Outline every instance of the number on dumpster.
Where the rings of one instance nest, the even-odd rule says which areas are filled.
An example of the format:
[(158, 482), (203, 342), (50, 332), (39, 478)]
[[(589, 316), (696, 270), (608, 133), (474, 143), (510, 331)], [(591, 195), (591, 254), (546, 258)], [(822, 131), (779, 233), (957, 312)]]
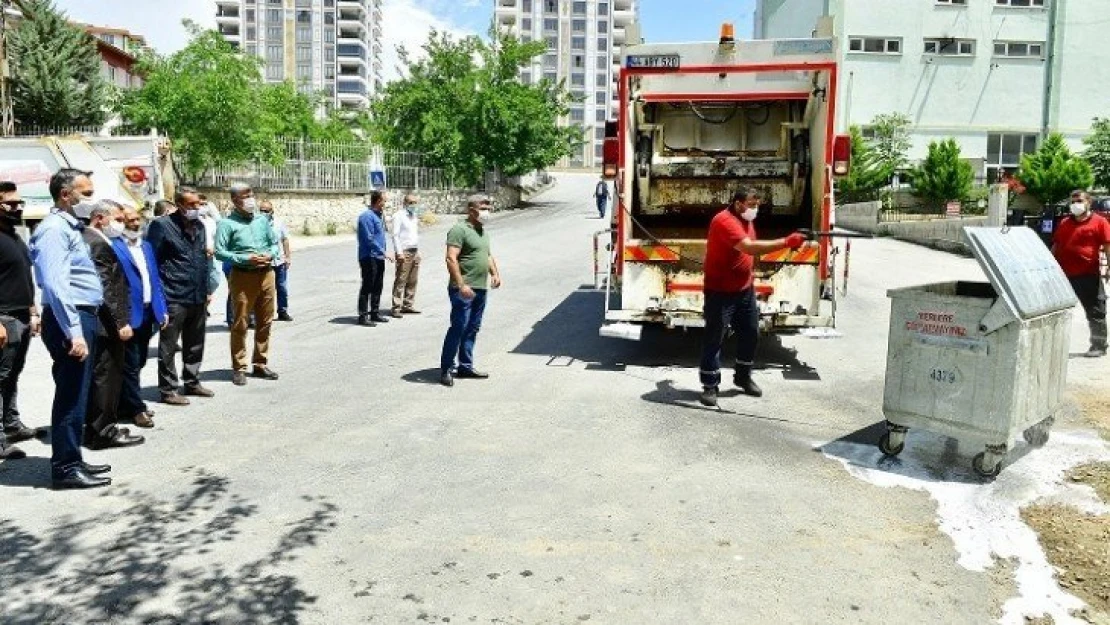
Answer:
[(956, 371), (940, 369), (932, 369), (929, 377), (935, 382), (953, 384), (957, 381)]

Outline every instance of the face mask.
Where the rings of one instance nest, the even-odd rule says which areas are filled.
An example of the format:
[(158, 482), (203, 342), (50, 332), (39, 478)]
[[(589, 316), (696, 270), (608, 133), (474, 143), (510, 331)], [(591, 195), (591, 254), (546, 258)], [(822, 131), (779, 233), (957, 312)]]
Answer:
[(491, 215), (491, 211), (487, 209), (479, 210), (478, 217), (478, 221), (483, 224), (489, 220)]
[(200, 216), (200, 211), (197, 209), (193, 209), (184, 211), (184, 216), (185, 214), (186, 219), (196, 221), (194, 220), (199, 220)]
[(1070, 210), (1072, 214), (1076, 217), (1082, 216), (1088, 210), (1085, 204), (1081, 202), (1075, 202), (1070, 205)]
[(142, 234), (140, 230), (132, 230), (128, 229), (123, 231), (122, 236), (131, 241), (136, 241), (141, 239)]
[(89, 198), (81, 196), (81, 199), (71, 207), (76, 218), (84, 220), (89, 220), (91, 213), (96, 206), (96, 203)]
[(741, 218), (749, 222), (755, 220), (758, 214), (758, 208), (749, 208), (741, 213)]
[(122, 222), (113, 220), (108, 222), (108, 223), (103, 229), (103, 233), (109, 238), (118, 238), (124, 233), (124, 226)]
[(257, 201), (254, 197), (243, 199), (242, 206), (242, 210), (247, 213), (252, 214), (256, 212), (257, 208)]
[(263, 216), (272, 222), (274, 219), (273, 213), (263, 213)]
[(418, 211), (418, 207), (415, 205), (409, 205), (405, 207), (405, 209), (410, 216), (414, 216)]

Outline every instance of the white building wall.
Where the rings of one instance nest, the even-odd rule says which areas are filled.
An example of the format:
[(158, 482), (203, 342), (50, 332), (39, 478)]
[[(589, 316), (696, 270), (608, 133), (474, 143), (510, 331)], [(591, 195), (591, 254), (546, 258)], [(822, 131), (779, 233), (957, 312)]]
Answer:
[[(936, 0), (829, 0), (827, 10), (834, 17), (842, 68), (839, 90), (838, 129), (845, 132), (849, 125), (867, 126), (876, 115), (897, 112), (907, 115), (914, 123), (910, 159), (924, 158), (930, 141), (955, 137), (967, 158), (981, 162), (993, 156), (996, 165), (1012, 166), (1016, 160), (1014, 150), (1001, 150), (998, 135), (1038, 135), (1042, 132), (1050, 10), (1045, 7), (1010, 7), (997, 5), (995, 0), (967, 0), (963, 6)], [(1050, 119), (1050, 129), (1062, 131), (1074, 148), (1079, 149), (1095, 115), (1110, 115), (1110, 49), (1104, 42), (1107, 33), (1097, 25), (1107, 14), (1106, 0), (1059, 0), (1060, 8), (1054, 96)], [(825, 0), (762, 0), (756, 10), (766, 39), (808, 36), (799, 20), (808, 18)], [(951, 56), (926, 53), (926, 39), (943, 38), (974, 41), (974, 53), (967, 56)], [(1029, 42), (1044, 45), (1043, 54), (1029, 59), (995, 55), (995, 42)], [(852, 38), (890, 39), (899, 41), (897, 52), (852, 51)], [(993, 151), (987, 140), (993, 135)], [(986, 164), (978, 172), (985, 177)]]
[(811, 38), (819, 17), (826, 14), (826, 8), (829, 0), (764, 0), (757, 3), (754, 15), (754, 38)]

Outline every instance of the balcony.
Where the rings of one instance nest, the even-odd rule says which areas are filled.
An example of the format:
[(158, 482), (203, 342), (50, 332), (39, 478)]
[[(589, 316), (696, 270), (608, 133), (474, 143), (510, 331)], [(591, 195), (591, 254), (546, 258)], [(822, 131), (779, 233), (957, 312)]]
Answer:
[(356, 21), (340, 21), (338, 25), (338, 31), (337, 35), (340, 40), (348, 39), (355, 40), (364, 40), (368, 32), (367, 28), (364, 22)]
[(497, 8), (508, 8), (515, 9), (518, 5), (517, 0), (497, 0)]
[(239, 11), (239, 7), (237, 6), (218, 6), (217, 8), (216, 19), (217, 23), (239, 22), (241, 16)]
[(233, 23), (223, 24), (218, 24), (218, 33), (228, 40), (237, 42), (240, 38), (240, 28), (238, 22)]

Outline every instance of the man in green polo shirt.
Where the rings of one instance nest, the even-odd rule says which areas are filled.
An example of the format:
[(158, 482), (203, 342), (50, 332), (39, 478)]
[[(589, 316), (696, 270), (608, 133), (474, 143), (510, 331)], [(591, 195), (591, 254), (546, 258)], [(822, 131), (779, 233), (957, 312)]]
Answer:
[(278, 244), (268, 219), (257, 212), (257, 201), (249, 185), (237, 183), (230, 187), (229, 192), (234, 209), (230, 215), (219, 222), (215, 239), (215, 255), (218, 260), (232, 264), (228, 280), (229, 290), (234, 318), (230, 333), (230, 344), (233, 369), (233, 384), (240, 386), (245, 385), (248, 365), (246, 343), (250, 315), (253, 311), (255, 319), (253, 370), (254, 377), (270, 380), (277, 380), (279, 375), (268, 367), (269, 340), (276, 306), (276, 284), (271, 262), (278, 254)]
[(474, 368), (473, 354), (476, 337), (480, 328), (489, 288), (498, 289), (502, 284), (496, 261), (490, 253), (490, 241), (484, 226), (490, 215), (490, 200), (484, 196), (471, 196), (467, 206), (467, 219), (454, 226), (447, 235), (446, 263), (450, 277), (448, 293), (452, 308), (450, 328), (446, 335), (441, 356), (441, 385), (452, 387), (456, 378), (486, 379), (490, 375)]

